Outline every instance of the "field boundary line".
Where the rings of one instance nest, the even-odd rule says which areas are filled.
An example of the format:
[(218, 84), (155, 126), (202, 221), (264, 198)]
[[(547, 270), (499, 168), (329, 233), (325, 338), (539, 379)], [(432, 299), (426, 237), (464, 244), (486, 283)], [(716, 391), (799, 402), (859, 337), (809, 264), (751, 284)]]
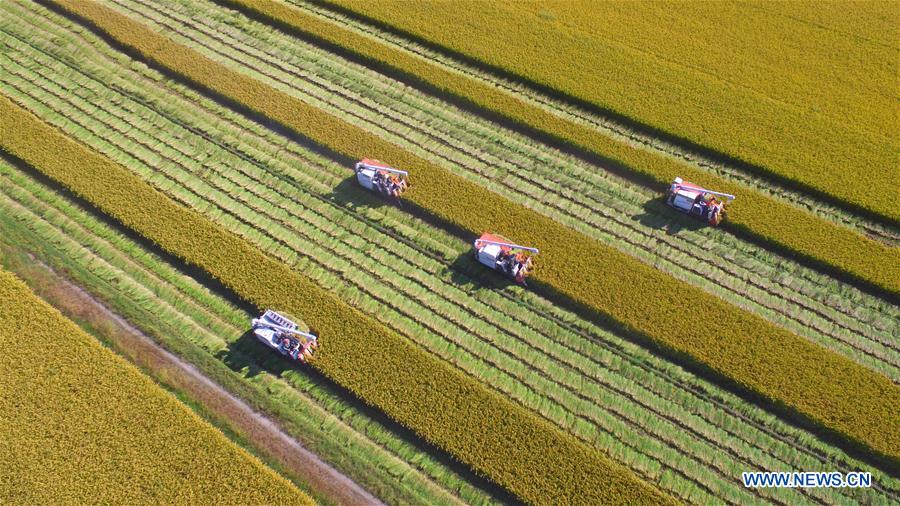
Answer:
[[(667, 500), (656, 489), (592, 449), (563, 434), (525, 410), (485, 390), (480, 383), (438, 362), (433, 356), (346, 305), (314, 283), (188, 209), (178, 205), (120, 165), (70, 139), (4, 98), (0, 100), (2, 133), (0, 139), (6, 151), (53, 178), (161, 246), (210, 273), (247, 300), (261, 307), (277, 307), (299, 314), (321, 330), (322, 349), (315, 360), (317, 368), (423, 436), (527, 500), (540, 504), (563, 500), (591, 503), (603, 500), (643, 503)], [(575, 491), (565, 485), (573, 480), (581, 484)], [(500, 415), (504, 423), (498, 426), (490, 421)], [(287, 280), (292, 284), (291, 294), (282, 288)]]
[[(234, 72), (186, 47), (148, 30), (144, 25), (98, 4), (63, 1), (51, 5), (83, 22), (126, 51), (202, 88), (254, 118), (267, 118), (303, 136), (311, 135), (332, 149), (343, 149), (348, 160), (358, 150), (404, 167), (417, 167), (417, 183), (407, 192), (411, 201), (459, 232), (495, 228), (528, 238), (539, 247), (561, 242), (583, 255), (578, 262), (551, 251), (542, 256), (545, 268), (534, 275), (543, 290), (602, 321), (612, 323), (644, 344), (666, 350), (679, 360), (721, 378), (796, 421), (821, 429), (823, 434), (849, 444), (875, 460), (889, 462), (897, 459), (898, 420), (885, 413), (882, 402), (900, 396), (887, 378), (769, 324), (762, 319), (740, 311), (703, 292), (693, 294), (693, 288), (659, 274), (650, 267), (617, 252), (446, 172), (439, 168), (240, 73)], [(713, 317), (722, 330), (719, 336), (697, 336), (696, 324)], [(654, 302), (660, 293), (691, 293), (692, 302), (674, 301), (663, 308)], [(625, 284), (647, 293), (633, 292), (628, 300), (618, 299), (625, 272), (633, 279)], [(667, 311), (677, 308), (684, 316), (674, 321)], [(844, 371), (841, 375), (826, 374), (826, 370)], [(705, 317), (694, 317), (701, 308)], [(614, 318), (601, 314), (611, 310)], [(492, 209), (505, 209), (500, 216)], [(603, 259), (602, 265), (588, 259)]]
[[(733, 212), (723, 225), (729, 232), (771, 250), (803, 262), (810, 267), (853, 284), (863, 290), (894, 301), (900, 293), (900, 283), (884, 274), (900, 261), (900, 252), (847, 227), (807, 212), (793, 204), (773, 198), (720, 178), (706, 171), (678, 163), (675, 158), (663, 158), (612, 139), (606, 140), (596, 132), (506, 93), (497, 88), (399, 52), (369, 38), (360, 41), (361, 36), (293, 7), (266, 0), (214, 0), (222, 4), (342, 56), (440, 98), (491, 121), (496, 122), (538, 141), (569, 152), (589, 163), (609, 169), (621, 176), (658, 191), (666, 188), (675, 175), (742, 196), (733, 203)], [(866, 257), (845, 254), (841, 251), (867, 251)], [(893, 265), (889, 259), (894, 257), (898, 260)]]
[[(654, 126), (626, 114), (574, 96), (556, 88), (536, 82), (530, 78), (437, 43), (372, 17), (332, 0), (285, 0), (293, 7), (326, 16), (323, 11), (335, 16), (340, 16), (359, 25), (367, 25), (388, 35), (408, 42), (449, 61), (455, 61), (456, 65), (468, 67), (468, 71), (453, 67), (454, 71), (469, 73), (473, 70), (491, 77), (491, 84), (525, 96), (531, 101), (556, 110), (561, 114), (571, 115), (581, 121), (595, 123), (588, 116), (601, 119), (605, 126), (598, 126), (604, 130), (610, 130), (645, 145), (660, 141), (671, 147), (676, 158), (698, 158), (716, 165), (724, 164), (742, 172), (747, 176), (771, 182), (789, 191), (814, 198), (841, 211), (848, 212), (864, 217), (872, 222), (890, 227), (897, 231), (900, 226), (898, 218), (843, 200), (836, 196), (768, 169), (763, 165), (752, 163), (685, 137)], [(259, 7), (274, 0), (211, 0), (237, 8), (245, 7), (261, 13)], [(653, 149), (658, 152), (666, 150)]]

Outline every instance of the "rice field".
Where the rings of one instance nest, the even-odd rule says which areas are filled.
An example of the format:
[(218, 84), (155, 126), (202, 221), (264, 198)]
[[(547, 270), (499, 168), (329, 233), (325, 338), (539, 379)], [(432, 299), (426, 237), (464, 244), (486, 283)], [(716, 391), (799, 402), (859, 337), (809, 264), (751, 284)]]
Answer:
[(525, 89), (520, 84), (499, 78), (397, 37), (334, 12), (297, 1), (290, 6), (269, 0), (242, 0), (223, 2), (304, 38), (310, 37), (349, 52), (359, 61), (380, 72), (385, 68), (411, 86), (425, 86), (427, 92), (445, 96), (452, 102), (467, 101), (492, 120), (497, 116), (521, 130), (588, 159), (591, 163), (641, 181), (655, 191), (663, 191), (677, 175), (742, 197), (730, 205), (734, 212), (723, 225), (729, 232), (762, 244), (767, 248), (783, 249), (788, 255), (799, 255), (827, 274), (849, 280), (871, 290), (888, 292), (896, 295), (896, 249), (885, 248), (882, 242), (897, 245), (896, 229), (841, 210), (808, 195), (803, 195), (770, 180), (762, 180), (748, 172), (685, 147), (639, 133), (626, 126)]
[[(878, 399), (852, 401), (876, 414), (867, 430), (846, 419), (836, 423), (867, 441), (862, 455), (768, 404), (747, 400), (745, 393), (638, 340), (619, 322), (588, 316), (552, 292), (509, 285), (475, 263), (460, 232), (434, 221), (424, 196), (418, 212), (386, 204), (352, 184), (338, 129), (331, 146), (284, 131), (137, 60), (57, 11), (19, 1), (2, 4), (0, 78), (10, 111), (23, 111), (77, 144), (82, 157), (118, 167), (123, 181), (144, 181), (199, 226), (195, 239), (164, 239), (144, 217), (121, 218), (125, 226), (163, 247), (133, 241), (114, 224), (92, 217), (93, 205), (114, 216), (130, 204), (78, 189), (85, 182), (56, 177), (45, 155), (30, 158), (4, 135), (4, 148), (86, 199), (77, 204), (11, 163), (0, 164), (0, 228), (29, 241), (45, 262), (62, 266), (98, 297), (112, 302), (138, 326), (284, 425), (291, 434), (387, 503), (495, 503), (516, 498), (530, 503), (611, 501), (621, 487), (566, 484), (565, 470), (608, 469), (632, 490), (632, 501), (743, 504), (749, 502), (834, 504), (896, 501), (900, 486), (887, 468), (873, 467), (865, 452), (877, 446), (875, 459), (891, 458), (898, 418), (882, 409), (895, 403), (900, 357), (900, 311), (890, 300), (834, 277), (812, 265), (729, 232), (676, 223), (652, 191), (569, 154), (377, 73), (372, 69), (214, 3), (119, 0), (108, 7), (227, 68), (370, 135), (375, 141), (435, 167), (452, 168), (463, 188), (489, 189), (492, 198), (512, 203), (639, 265), (647, 265), (679, 287), (783, 334), (883, 393)], [(522, 454), (476, 435), (480, 450), (421, 414), (450, 384), (413, 399), (390, 398), (388, 383), (375, 381), (374, 356), (413, 370), (416, 362), (487, 403), (496, 415), (519, 421), (503, 427), (546, 427), (532, 443), (577, 449), (584, 469), (554, 466), (543, 489), (530, 485), (509, 468), (532, 469)], [(323, 332), (323, 354), (314, 364), (324, 375), (284, 367), (277, 357), (245, 338), (250, 306), (281, 303)], [(869, 489), (755, 489), (742, 486), (741, 471), (788, 469), (872, 471), (876, 485)], [(222, 254), (240, 250), (330, 302), (315, 304), (262, 288)], [(327, 323), (331, 310), (346, 316), (402, 353), (402, 362), (367, 343), (364, 358), (343, 324)], [(250, 304), (240, 307), (194, 279), (182, 261), (199, 266)], [(215, 237), (223, 246), (214, 256), (198, 248), (196, 237)], [(413, 386), (416, 376), (405, 373), (392, 381)], [(497, 427), (470, 414), (471, 427)]]
[[(532, 237), (531, 244), (549, 251), (541, 257), (545, 267), (533, 277), (550, 293), (590, 312), (592, 317), (604, 321), (614, 320), (620, 329), (675, 356), (683, 357), (727, 381), (746, 386), (750, 394), (791, 410), (796, 415), (885, 458), (894, 458), (894, 419), (883, 411), (881, 399), (896, 396), (887, 378), (857, 366), (840, 355), (823, 350), (748, 313), (734, 310), (719, 300), (659, 274), (656, 270), (531, 210), (491, 192), (348, 123), (241, 72), (237, 72), (110, 9), (96, 4), (64, 4), (66, 11), (97, 24), (97, 30), (159, 67), (255, 115), (272, 119), (295, 134), (309, 137), (339, 158), (361, 150), (401, 166), (417, 168), (418, 184), (404, 196), (436, 219), (473, 234), (492, 226), (501, 228), (512, 236)], [(695, 326), (714, 324), (721, 330), (718, 336), (697, 334)], [(614, 295), (623, 282), (631, 288), (633, 296), (625, 300)], [(831, 392), (848, 389), (847, 383), (860, 390), (840, 397), (831, 397)], [(576, 254), (546, 247), (561, 242)], [(655, 301), (663, 294), (669, 295), (664, 305)], [(673, 320), (670, 311), (675, 311), (682, 316)], [(842, 371), (838, 377), (827, 371)]]
[(847, 10), (842, 3), (755, 5), (737, 3), (697, 4), (681, 10), (650, 2), (597, 5), (593, 2), (558, 4), (496, 2), (474, 9), (469, 2), (431, 2), (422, 8), (395, 1), (332, 0), (324, 3), (334, 4), (528, 81), (636, 122), (748, 163), (759, 173), (806, 188), (896, 223), (899, 215), (893, 194), (869, 190), (889, 187), (899, 174), (896, 160), (897, 138), (885, 134), (899, 125), (890, 103), (897, 65), (885, 65), (896, 57), (896, 44), (885, 43), (881, 34), (896, 28), (900, 10), (895, 3), (872, 1)]
[(0, 389), (0, 405), (5, 413), (0, 428), (4, 436), (0, 448), (0, 456), (4, 463), (0, 472), (0, 498), (5, 503), (51, 503), (100, 501), (114, 503), (209, 501), (223, 503), (315, 504), (312, 499), (236, 445), (121, 358), (112, 353), (29, 290), (27, 286), (10, 273), (0, 269), (0, 298), (4, 309), (0, 317), (0, 343), (4, 373)]

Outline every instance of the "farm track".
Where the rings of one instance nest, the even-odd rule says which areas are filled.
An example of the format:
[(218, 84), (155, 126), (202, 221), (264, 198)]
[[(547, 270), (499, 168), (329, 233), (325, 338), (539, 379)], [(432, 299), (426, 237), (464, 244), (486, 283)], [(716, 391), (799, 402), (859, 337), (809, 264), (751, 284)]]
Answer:
[[(201, 498), (215, 504), (315, 504), (314, 500), (214, 427), (122, 357), (115, 354), (41, 298), (20, 279), (4, 269), (2, 282), (4, 345), (4, 410), (3, 502), (21, 504), (94, 503), (186, 503)], [(66, 353), (47, 353), (62, 348)]]
[(294, 477), (306, 481), (314, 491), (341, 505), (368, 505), (383, 506), (382, 502), (363, 489), (351, 479), (337, 471), (284, 432), (278, 425), (208, 378), (193, 365), (168, 351), (99, 301), (83, 288), (73, 283), (38, 260), (42, 275), (40, 279), (50, 281), (50, 297), (43, 297), (68, 317), (88, 320), (91, 325), (106, 324), (112, 328), (102, 336), (112, 342), (116, 350), (141, 368), (149, 371), (159, 381), (186, 394), (210, 413), (246, 438), (254, 448), (284, 467)]
[[(195, 282), (144, 252), (141, 247), (118, 235), (72, 206), (60, 205), (60, 199), (21, 174), (9, 173), (1, 177), (0, 208), (28, 224), (33, 233), (98, 278), (115, 285), (115, 292), (150, 313), (165, 320), (165, 324), (178, 339), (187, 339), (219, 360), (254, 363), (267, 370), (274, 364), (280, 364), (278, 357), (252, 346), (235, 348), (244, 330), (247, 314), (214, 295), (198, 295), (204, 290), (198, 286), (186, 286)], [(281, 377), (253, 375), (253, 382), (271, 393), (288, 389), (291, 395), (281, 395), (279, 401), (286, 403), (319, 426), (291, 435), (309, 438), (315, 430), (328, 429), (320, 438), (339, 438), (356, 449), (366, 445), (375, 449), (361, 455), (372, 459), (360, 477), (379, 487), (384, 487), (399, 475), (406, 482), (428, 483), (428, 478), (415, 476), (420, 472), (434, 472), (435, 463), (412, 452), (408, 444), (389, 434), (387, 429), (328, 391), (327, 386), (302, 374), (291, 371)], [(490, 501), (483, 494), (476, 492), (455, 477), (444, 483), (445, 490), (458, 489), (469, 503), (484, 504)], [(453, 504), (452, 492), (432, 493), (428, 495), (398, 495), (406, 501), (424, 501)], [(370, 475), (391, 473), (383, 482), (372, 482)], [(417, 462), (416, 469), (402, 461), (412, 458)], [(100, 238), (100, 234), (107, 235), (114, 243)], [(119, 304), (121, 298), (112, 297)]]
[[(590, 172), (557, 155), (551, 162), (565, 169), (555, 172), (540, 169), (554, 152), (538, 152), (525, 142), (503, 150), (477, 139), (492, 137), (487, 125), (474, 134), (462, 130), (472, 123), (470, 118), (458, 119), (451, 125), (426, 104), (397, 111), (413, 99), (405, 95), (400, 106), (394, 90), (373, 94), (380, 85), (373, 79), (356, 76), (355, 86), (338, 72), (330, 78), (342, 84), (335, 85), (300, 68), (281, 63), (289, 58), (286, 50), (267, 39), (265, 48), (275, 47), (281, 52), (265, 61), (259, 60), (260, 51), (252, 48), (234, 49), (242, 54), (239, 62), (227, 52), (245, 43), (230, 36), (235, 29), (223, 24), (203, 32), (206, 20), (180, 18), (177, 13), (160, 13), (164, 7), (131, 2), (128, 13), (145, 16), (178, 38), (237, 69), (249, 68), (257, 75), (264, 76), (281, 90), (295, 95), (298, 83), (303, 91), (302, 98), (309, 99), (375, 133), (388, 128), (385, 137), (398, 144), (414, 147), (419, 154), (443, 164), (465, 168), (473, 181), (484, 186), (504, 185), (501, 193), (610, 244), (751, 311), (882, 372), (897, 381), (900, 352), (896, 337), (900, 316), (892, 305), (837, 284), (832, 280), (780, 259), (768, 260), (761, 250), (721, 234), (717, 237), (681, 230), (676, 238), (651, 226), (641, 226), (636, 220), (648, 211), (642, 204), (648, 196), (622, 189), (610, 180), (591, 179)], [(858, 320), (859, 308), (842, 307), (842, 300), (855, 299), (888, 313), (878, 322)], [(735, 257), (735, 245), (747, 252), (741, 260), (728, 262)], [(189, 34), (201, 32), (208, 40), (202, 41)], [(591, 196), (599, 188), (604, 188), (605, 195)], [(797, 281), (796, 274), (803, 275), (806, 286)], [(152, 12), (133, 10), (134, 4)], [(697, 262), (697, 251), (703, 251), (701, 262)], [(769, 280), (758, 274), (761, 270), (770, 276)], [(565, 171), (578, 171), (570, 178)], [(217, 44), (229, 50), (208, 47)]]
[(610, 116), (604, 116), (558, 100), (525, 85), (492, 73), (456, 59), (452, 56), (424, 46), (404, 37), (387, 31), (316, 1), (287, 0), (288, 3), (306, 13), (338, 25), (342, 28), (376, 40), (393, 48), (423, 59), (474, 80), (495, 86), (516, 97), (574, 122), (589, 126), (599, 133), (689, 165), (745, 185), (763, 193), (811, 211), (821, 217), (857, 230), (861, 233), (895, 246), (900, 245), (900, 230), (848, 211), (811, 194), (786, 187), (777, 181), (751, 173), (737, 165), (719, 157), (711, 157), (691, 147), (666, 140), (627, 125)]

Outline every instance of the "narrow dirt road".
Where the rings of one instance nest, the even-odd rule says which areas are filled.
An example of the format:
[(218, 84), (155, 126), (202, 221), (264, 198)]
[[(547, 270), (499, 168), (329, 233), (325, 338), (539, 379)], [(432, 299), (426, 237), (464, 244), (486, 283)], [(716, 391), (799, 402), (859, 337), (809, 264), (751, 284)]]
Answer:
[(112, 343), (117, 350), (139, 366), (151, 372), (156, 379), (184, 393), (214, 416), (223, 420), (234, 430), (243, 435), (257, 451), (276, 462), (289, 472), (308, 484), (317, 493), (341, 505), (379, 505), (383, 503), (349, 478), (337, 471), (280, 429), (278, 425), (202, 374), (196, 367), (164, 349), (149, 337), (131, 325), (81, 288), (55, 272), (51, 268), (36, 261), (41, 272), (22, 273), (26, 277), (38, 277), (41, 285), (37, 290), (42, 297), (68, 317), (87, 322)]

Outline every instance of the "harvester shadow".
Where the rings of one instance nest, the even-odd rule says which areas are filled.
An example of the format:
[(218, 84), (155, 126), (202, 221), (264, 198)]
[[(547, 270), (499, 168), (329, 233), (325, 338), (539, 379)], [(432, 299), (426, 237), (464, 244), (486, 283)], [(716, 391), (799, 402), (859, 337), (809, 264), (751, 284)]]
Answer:
[(376, 209), (387, 206), (397, 206), (397, 203), (388, 200), (362, 187), (357, 181), (355, 175), (343, 180), (329, 193), (324, 198), (331, 200), (351, 209), (357, 207), (366, 207)]
[(517, 284), (505, 276), (482, 265), (475, 259), (472, 251), (466, 251), (455, 259), (447, 268), (450, 273), (450, 278), (454, 285), (467, 293), (483, 290), (487, 291), (502, 290)]
[(650, 199), (642, 206), (644, 211), (641, 215), (636, 216), (634, 219), (644, 226), (659, 230), (665, 230), (668, 235), (676, 235), (682, 231), (696, 231), (709, 226), (702, 221), (690, 217), (676, 211), (667, 205), (660, 199)]
[(467, 466), (456, 460), (443, 450), (426, 442), (414, 432), (391, 419), (382, 411), (367, 404), (352, 392), (333, 381), (310, 365), (302, 364), (290, 360), (267, 347), (257, 340), (252, 331), (248, 330), (217, 355), (229, 368), (247, 378), (253, 378), (265, 373), (281, 379), (287, 372), (292, 371), (305, 377), (320, 391), (329, 397), (336, 397), (343, 403), (351, 406), (367, 418), (372, 420), (384, 427), (390, 433), (418, 451), (426, 454), (461, 477), (467, 482), (490, 496), (496, 501), (506, 504), (523, 504), (516, 497), (501, 487), (487, 479), (477, 475)]

